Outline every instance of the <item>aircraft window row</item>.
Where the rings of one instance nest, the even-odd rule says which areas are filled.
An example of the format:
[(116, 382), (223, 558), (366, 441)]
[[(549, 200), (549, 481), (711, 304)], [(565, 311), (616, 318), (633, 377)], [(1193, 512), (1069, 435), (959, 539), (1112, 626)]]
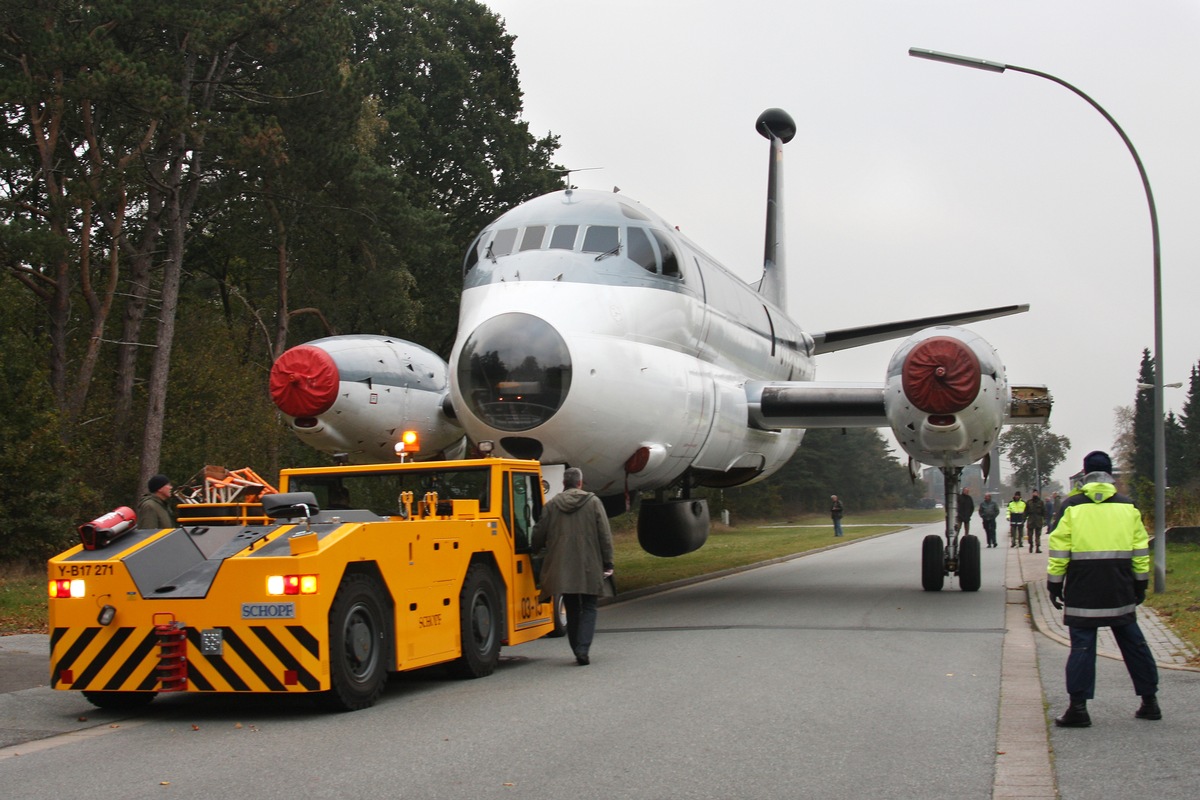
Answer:
[(622, 242), (622, 227), (606, 225), (581, 226), (577, 225), (559, 225), (551, 228), (545, 225), (533, 225), (523, 228), (507, 228), (496, 231), (490, 243), (479, 252), (487, 236), (482, 236), (467, 254), (464, 271), (470, 271), (481, 257), (492, 260), (518, 252), (543, 249), (574, 250), (586, 253), (624, 255), (649, 272), (677, 278), (681, 276), (678, 256), (667, 237), (657, 230), (631, 226), (624, 229), (626, 241)]

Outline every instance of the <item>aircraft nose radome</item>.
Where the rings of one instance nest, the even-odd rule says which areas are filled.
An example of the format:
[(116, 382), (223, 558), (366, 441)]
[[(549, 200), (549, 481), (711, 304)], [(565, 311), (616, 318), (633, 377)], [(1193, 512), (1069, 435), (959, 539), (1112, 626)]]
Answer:
[(497, 430), (509, 432), (530, 431), (547, 422), (562, 406), (570, 389), (572, 370), (570, 353), (562, 335), (547, 321), (529, 314), (512, 312), (498, 315), (481, 323), (464, 342), (457, 364), (457, 385), (469, 412), (477, 419)]
[(337, 366), (332, 356), (324, 350), (310, 345), (300, 345), (285, 352), (272, 366), (270, 376), (270, 393), (273, 401), (282, 412), (293, 417), (315, 417), (330, 409), (336, 400), (340, 379)]
[(952, 414), (967, 408), (977, 397), (981, 383), (981, 369), (978, 357), (971, 348), (958, 339), (946, 336), (934, 336), (919, 343), (906, 356), (902, 371), (902, 384), (905, 395), (914, 406), (927, 414)]

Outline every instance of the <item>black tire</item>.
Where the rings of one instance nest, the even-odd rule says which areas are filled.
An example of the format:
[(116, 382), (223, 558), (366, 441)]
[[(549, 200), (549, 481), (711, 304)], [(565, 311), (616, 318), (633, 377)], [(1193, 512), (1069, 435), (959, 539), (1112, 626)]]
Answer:
[(447, 668), (454, 676), (462, 678), (478, 678), (492, 674), (499, 660), (505, 622), (501, 611), (500, 596), (492, 570), (485, 565), (476, 563), (469, 566), (460, 595), (460, 636), (462, 654), (460, 658), (450, 663)]
[(83, 695), (90, 703), (99, 708), (109, 710), (126, 711), (141, 708), (149, 704), (156, 696), (158, 692), (104, 691), (82, 691)]
[(980, 590), (981, 581), (980, 541), (975, 535), (966, 535), (961, 538), (959, 544), (959, 584), (962, 591), (973, 592)]
[(943, 588), (945, 575), (944, 554), (942, 539), (939, 535), (930, 534), (924, 538), (922, 550), (922, 583), (924, 591), (939, 591)]
[(567, 632), (566, 619), (566, 609), (564, 599), (562, 595), (555, 595), (553, 599), (553, 604), (552, 617), (554, 625), (553, 631), (545, 635), (548, 638), (560, 638), (565, 636)]
[(334, 598), (329, 614), (329, 646), (331, 689), (320, 696), (319, 703), (329, 710), (342, 711), (360, 710), (372, 706), (382, 694), (386, 684), (388, 672), (387, 658), (390, 627), (387, 622), (383, 589), (375, 578), (364, 574), (348, 574), (343, 579)]

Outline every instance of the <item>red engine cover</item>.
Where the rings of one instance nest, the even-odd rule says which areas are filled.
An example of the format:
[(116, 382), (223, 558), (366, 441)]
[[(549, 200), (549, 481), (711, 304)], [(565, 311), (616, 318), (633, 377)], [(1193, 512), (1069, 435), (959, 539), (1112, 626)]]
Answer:
[(951, 337), (937, 336), (922, 341), (906, 356), (902, 372), (902, 388), (910, 402), (920, 410), (929, 414), (953, 414), (966, 408), (978, 395), (981, 383), (981, 366), (974, 352), (959, 340)]
[(302, 417), (317, 416), (331, 408), (336, 400), (340, 378), (335, 362), (327, 352), (319, 348), (307, 345), (300, 345), (285, 352), (273, 365), (270, 374), (270, 393), (273, 401), (280, 410), (292, 417)]

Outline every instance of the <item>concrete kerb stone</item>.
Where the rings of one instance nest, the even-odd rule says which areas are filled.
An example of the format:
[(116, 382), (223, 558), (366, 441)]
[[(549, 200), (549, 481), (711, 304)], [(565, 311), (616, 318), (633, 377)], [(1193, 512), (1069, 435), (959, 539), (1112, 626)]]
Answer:
[(1010, 551), (1005, 560), (1005, 632), (1001, 660), (1001, 679), (992, 798), (1040, 798), (1054, 800), (1059, 796), (1050, 751), (1047, 722), (1036, 648), (1034, 628), (1031, 624), (1027, 596), (1021, 589), (1021, 569), (1018, 558)]

